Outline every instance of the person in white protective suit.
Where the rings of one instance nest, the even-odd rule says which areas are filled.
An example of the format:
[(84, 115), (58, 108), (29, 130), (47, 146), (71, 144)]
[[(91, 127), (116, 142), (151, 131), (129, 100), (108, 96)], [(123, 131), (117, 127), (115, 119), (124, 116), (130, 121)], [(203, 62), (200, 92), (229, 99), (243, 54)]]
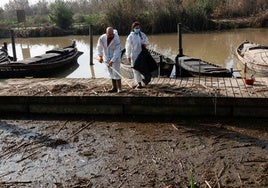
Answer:
[[(146, 37), (145, 33), (141, 32), (141, 27), (140, 23), (136, 21), (136, 22), (133, 23), (131, 27), (131, 31), (126, 40), (126, 46), (125, 44), (126, 52), (126, 56), (131, 64), (132, 68), (134, 65), (134, 63), (138, 56), (142, 50), (142, 44), (145, 48), (146, 47), (149, 45), (149, 41), (147, 35)], [(142, 74), (138, 71), (134, 69), (133, 68), (134, 78), (137, 84), (136, 88), (142, 88), (142, 80), (143, 78)]]
[(120, 71), (121, 47), (121, 42), (116, 30), (115, 30), (111, 27), (107, 27), (106, 32), (106, 33), (100, 36), (98, 40), (97, 46), (98, 60), (101, 64), (103, 62), (107, 64), (109, 76), (112, 80), (112, 88), (108, 91), (111, 92), (119, 92), (119, 94), (122, 90), (121, 83)]

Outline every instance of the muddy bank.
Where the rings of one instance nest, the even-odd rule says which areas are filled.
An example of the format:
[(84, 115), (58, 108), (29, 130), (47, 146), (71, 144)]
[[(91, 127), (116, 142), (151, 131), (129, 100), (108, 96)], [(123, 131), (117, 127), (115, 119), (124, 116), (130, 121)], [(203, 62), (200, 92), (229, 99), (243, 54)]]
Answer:
[(88, 119), (82, 118), (31, 118), (22, 119), (8, 118), (2, 119), (0, 123), (0, 138), (1, 142), (0, 183), (0, 187), (140, 187), (186, 187), (190, 185), (190, 180), (194, 181), (197, 187), (268, 187), (268, 143), (267, 120), (215, 119), (204, 119), (152, 120), (145, 118), (138, 120), (134, 118), (119, 120), (115, 117), (102, 119), (101, 117)]

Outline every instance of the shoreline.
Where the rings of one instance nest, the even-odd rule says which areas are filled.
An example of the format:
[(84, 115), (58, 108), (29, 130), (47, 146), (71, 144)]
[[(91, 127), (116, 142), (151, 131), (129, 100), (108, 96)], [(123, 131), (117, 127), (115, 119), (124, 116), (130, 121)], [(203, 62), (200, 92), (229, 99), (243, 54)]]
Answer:
[[(263, 18), (261, 17), (231, 18), (216, 18), (210, 20), (210, 25), (208, 30), (192, 31), (186, 27), (182, 25), (182, 32), (189, 33), (207, 32), (216, 31), (222, 31), (234, 29), (245, 28), (268, 28), (268, 19), (264, 15)], [(31, 37), (29, 38), (42, 37), (53, 37), (73, 35), (89, 35), (89, 25), (79, 25), (67, 30), (62, 29), (56, 26), (40, 27), (28, 27), (26, 26), (22, 27), (18, 27), (15, 29), (16, 33), (16, 37), (22, 38)], [(0, 39), (9, 38), (10, 36), (10, 29), (1, 28)], [(100, 28), (93, 34), (97, 35), (102, 33)], [(152, 34), (169, 34), (167, 33), (149, 33)], [(178, 31), (173, 31), (173, 33)]]

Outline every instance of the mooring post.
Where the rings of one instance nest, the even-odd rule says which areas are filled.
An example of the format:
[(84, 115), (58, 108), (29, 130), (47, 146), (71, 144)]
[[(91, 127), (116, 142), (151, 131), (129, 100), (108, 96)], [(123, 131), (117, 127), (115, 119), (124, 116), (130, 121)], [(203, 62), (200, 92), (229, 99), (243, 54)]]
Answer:
[(13, 60), (16, 61), (17, 61), (16, 53), (15, 42), (14, 34), (14, 30), (10, 30), (11, 38), (12, 45), (13, 55)]
[(161, 65), (163, 61), (163, 56), (162, 55), (158, 56), (160, 57), (160, 61), (158, 65), (158, 78), (160, 78), (161, 72)]
[(181, 26), (181, 23), (178, 23), (177, 28), (178, 32), (179, 44), (179, 55), (182, 56), (183, 55), (182, 42)]
[(201, 69), (201, 61), (199, 59), (199, 81), (200, 83), (200, 79)]
[(91, 78), (94, 79), (96, 78), (95, 74), (94, 67), (93, 65), (90, 66)]
[(8, 51), (7, 42), (4, 42), (3, 45), (4, 45), (3, 48), (7, 51)]
[[(179, 65), (180, 71), (180, 75), (179, 75), (181, 78), (182, 74), (181, 66), (180, 63), (181, 65), (181, 60), (178, 59), (183, 56), (182, 42), (181, 29), (181, 23), (178, 23), (177, 26), (178, 37), (179, 43), (179, 52), (175, 58), (176, 67), (178, 67)], [(178, 76), (176, 71), (176, 77)]]
[(247, 63), (245, 63), (244, 69), (244, 73), (248, 72), (247, 71)]
[(94, 65), (93, 62), (93, 25), (90, 25), (89, 29), (90, 41), (90, 65)]

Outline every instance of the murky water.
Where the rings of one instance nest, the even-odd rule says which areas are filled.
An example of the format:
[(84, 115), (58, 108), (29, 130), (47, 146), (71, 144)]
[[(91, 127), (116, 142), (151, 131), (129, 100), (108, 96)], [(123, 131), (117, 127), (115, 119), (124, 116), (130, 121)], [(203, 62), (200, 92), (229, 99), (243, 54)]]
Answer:
[[(239, 43), (245, 40), (253, 41), (257, 43), (268, 45), (267, 41), (268, 37), (268, 28), (262, 28), (260, 29), (242, 29), (217, 32), (212, 32), (188, 34), (183, 34), (182, 39), (183, 44), (182, 45), (184, 54), (202, 59), (212, 63), (218, 64), (224, 67), (236, 69), (238, 61), (234, 52)], [(16, 38), (16, 50), (18, 59), (22, 59), (31, 56), (39, 55), (52, 48), (57, 47), (62, 47), (70, 45), (73, 40), (76, 40), (78, 49), (85, 53), (79, 57), (78, 62), (79, 66), (64, 74), (58, 75), (61, 76), (72, 78), (88, 78), (95, 77), (97, 78), (108, 77), (106, 70), (106, 66), (97, 62), (97, 53), (95, 49), (97, 41), (99, 36), (93, 36), (93, 42), (94, 48), (93, 53), (94, 65), (90, 67), (89, 54), (90, 49), (89, 44), (89, 36), (69, 36), (65, 37), (35, 38)], [(177, 55), (178, 49), (178, 37), (177, 33), (172, 34), (148, 35), (152, 48), (164, 54), (173, 58)], [(1, 39), (0, 43), (7, 42), (9, 43), (8, 48), (11, 55), (12, 55), (12, 48), (9, 39)], [(126, 36), (121, 36), (122, 45), (124, 48)]]

